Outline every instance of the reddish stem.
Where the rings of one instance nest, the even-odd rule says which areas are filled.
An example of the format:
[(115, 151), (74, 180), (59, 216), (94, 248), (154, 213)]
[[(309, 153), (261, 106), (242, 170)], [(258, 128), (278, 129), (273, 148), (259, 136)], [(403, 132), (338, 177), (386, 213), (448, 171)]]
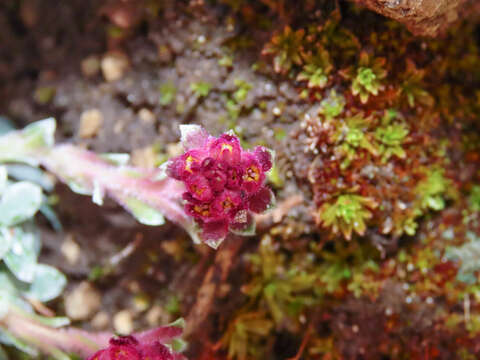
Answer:
[(44, 325), (36, 321), (27, 314), (23, 314), (20, 311), (12, 310), (1, 320), (0, 324), (4, 325), (12, 335), (36, 346), (42, 351), (48, 353), (55, 349), (60, 349), (69, 353), (75, 353), (83, 357), (87, 357), (99, 349), (108, 346), (108, 342), (111, 334), (105, 332), (97, 333), (92, 333), (71, 327), (65, 328), (55, 328)]

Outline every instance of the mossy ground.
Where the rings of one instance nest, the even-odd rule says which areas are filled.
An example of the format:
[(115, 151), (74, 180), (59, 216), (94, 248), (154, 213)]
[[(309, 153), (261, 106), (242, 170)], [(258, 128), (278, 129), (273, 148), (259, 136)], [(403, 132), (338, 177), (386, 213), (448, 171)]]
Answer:
[[(217, 253), (191, 243), (186, 234), (170, 225), (159, 228), (141, 227), (113, 203), (100, 208), (58, 186), (58, 210), (66, 230), (82, 248), (78, 263), (69, 264), (59, 250), (65, 236), (44, 228), (44, 258), (68, 274), (71, 287), (88, 277), (102, 292), (102, 310), (112, 315), (125, 308), (132, 312), (136, 330), (183, 316), (187, 318), (190, 359), (287, 359), (378, 359), (473, 359), (479, 357), (480, 325), (479, 286), (480, 203), (478, 193), (480, 157), (479, 133), (480, 69), (478, 26), (474, 20), (459, 24), (443, 37), (433, 40), (412, 37), (402, 26), (342, 2), (288, 1), (144, 1), (119, 14), (121, 2), (106, 5), (95, 1), (6, 1), (0, 7), (0, 112), (22, 125), (47, 116), (55, 116), (60, 124), (60, 140), (74, 142), (102, 152), (133, 152), (137, 163), (152, 166), (177, 153), (178, 124), (200, 123), (215, 135), (232, 127), (241, 137), (245, 146), (263, 144), (277, 151), (276, 167), (270, 180), (278, 198), (278, 211), (262, 223), (255, 238), (230, 238)], [(127, 60), (126, 69), (117, 81), (105, 81), (101, 60), (113, 54)], [(90, 136), (82, 136), (80, 117), (93, 108), (101, 112), (102, 123)], [(128, 244), (137, 243), (134, 253), (112, 268), (111, 256)], [(50, 305), (62, 314), (62, 300)], [(88, 320), (79, 325), (93, 328)]]

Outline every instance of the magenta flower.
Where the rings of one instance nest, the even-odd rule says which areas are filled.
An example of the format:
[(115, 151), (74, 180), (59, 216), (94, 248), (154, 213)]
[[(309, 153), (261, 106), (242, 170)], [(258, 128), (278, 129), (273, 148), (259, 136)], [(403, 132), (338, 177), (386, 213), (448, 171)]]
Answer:
[(199, 126), (193, 125), (181, 125), (182, 140), (186, 153), (169, 161), (167, 168), (167, 175), (184, 183), (186, 188), (183, 198), (185, 202), (185, 212), (194, 218), (200, 230), (200, 239), (215, 248), (219, 245), (229, 232), (246, 234), (252, 234), (254, 230), (254, 225), (252, 213), (261, 213), (268, 209), (273, 201), (273, 194), (269, 188), (265, 186), (266, 173), (272, 168), (272, 156), (270, 151), (263, 147), (259, 146), (252, 151), (243, 150), (237, 137), (232, 133), (225, 133), (217, 138), (211, 136)]
[(174, 350), (175, 346), (170, 346), (164, 345), (168, 342), (176, 341), (178, 337), (182, 334), (182, 327), (173, 324), (170, 326), (166, 326), (133, 335), (116, 337), (110, 339), (108, 348), (96, 352), (86, 360), (185, 360), (185, 357)]

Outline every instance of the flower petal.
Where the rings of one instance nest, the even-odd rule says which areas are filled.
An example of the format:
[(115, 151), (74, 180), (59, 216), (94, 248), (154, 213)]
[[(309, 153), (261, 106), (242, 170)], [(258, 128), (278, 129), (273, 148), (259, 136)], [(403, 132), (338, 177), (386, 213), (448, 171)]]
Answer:
[(232, 165), (239, 163), (241, 156), (241, 148), (240, 143), (238, 139), (235, 135), (227, 134), (222, 134), (219, 138), (214, 140), (210, 145), (209, 152), (212, 157), (218, 160), (224, 161)]
[(224, 240), (228, 233), (228, 222), (225, 220), (218, 220), (220, 221), (206, 222), (202, 225), (202, 231), (201, 236), (203, 241), (208, 245), (214, 248), (217, 248), (223, 240)]
[(170, 160), (167, 166), (167, 175), (177, 180), (185, 181), (190, 175), (198, 171), (201, 167), (202, 162), (206, 156), (206, 152), (199, 150), (191, 150), (178, 157), (174, 158)]
[(202, 166), (202, 173), (208, 180), (212, 190), (216, 192), (220, 192), (224, 189), (227, 182), (227, 175), (225, 171), (225, 166), (220, 163), (216, 163), (212, 158), (208, 158), (203, 161)]
[(181, 138), (181, 142), (183, 146), (186, 151), (192, 149), (197, 148), (201, 148), (206, 142), (209, 136), (205, 129), (204, 129), (199, 125), (189, 124), (185, 125), (180, 125)]
[(213, 205), (217, 213), (223, 216), (227, 216), (232, 221), (235, 215), (239, 211), (241, 206), (243, 202), (242, 198), (238, 192), (230, 191), (231, 190), (226, 190), (220, 194), (221, 195), (216, 196)]
[(165, 342), (177, 337), (181, 336), (183, 332), (183, 328), (179, 326), (173, 326), (173, 324), (170, 326), (165, 326), (149, 330), (139, 333), (135, 334), (135, 336), (139, 342), (144, 343), (148, 343), (156, 341)]
[(252, 153), (246, 152), (242, 155), (242, 183), (241, 187), (249, 193), (251, 194), (256, 192), (260, 187), (263, 183), (265, 179), (265, 174), (260, 164)]
[(226, 170), (227, 177), (226, 187), (231, 190), (239, 190), (242, 184), (242, 171), (240, 167), (231, 167)]
[(193, 174), (186, 179), (186, 185), (188, 190), (192, 196), (192, 197), (201, 201), (208, 201), (212, 199), (213, 193), (208, 180), (203, 176), (199, 174)]
[(109, 342), (111, 345), (126, 346), (136, 346), (138, 343), (137, 339), (134, 337), (130, 335), (128, 336), (121, 336), (113, 338), (111, 338)]
[(171, 160), (167, 163), (166, 172), (168, 176), (173, 178), (177, 180), (183, 180), (183, 176), (185, 167), (185, 163), (183, 159), (179, 157)]
[(198, 202), (200, 203), (187, 203), (185, 206), (185, 212), (189, 215), (196, 219), (202, 220), (205, 221), (209, 221), (216, 218), (217, 214), (211, 203), (202, 203)]
[(108, 352), (110, 357), (109, 360), (142, 360), (141, 355), (134, 346), (130, 345), (110, 345)]
[(246, 210), (241, 210), (236, 214), (234, 221), (229, 224), (229, 230), (236, 235), (249, 236), (255, 235), (255, 230), (256, 226), (254, 218), (250, 212)]
[(254, 153), (257, 159), (261, 166), (263, 171), (265, 171), (265, 172), (270, 170), (272, 166), (272, 156), (270, 151), (266, 148), (261, 146), (257, 146), (255, 149)]
[(248, 206), (249, 210), (253, 211), (255, 213), (262, 213), (267, 210), (272, 202), (274, 196), (271, 190), (266, 187), (262, 187), (260, 190), (249, 198)]
[(157, 341), (155, 342), (144, 345), (141, 347), (142, 359), (155, 360), (174, 360), (174, 357), (172, 353), (166, 346), (161, 344), (161, 343)]
[(103, 349), (98, 351), (86, 359), (89, 360), (111, 360), (110, 355), (108, 349)]

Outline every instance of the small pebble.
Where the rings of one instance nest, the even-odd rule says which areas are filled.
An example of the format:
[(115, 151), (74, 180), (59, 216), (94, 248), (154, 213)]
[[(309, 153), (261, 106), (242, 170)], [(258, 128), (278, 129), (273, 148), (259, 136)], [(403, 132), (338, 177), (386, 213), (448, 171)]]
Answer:
[(118, 120), (115, 124), (113, 130), (115, 134), (120, 134), (125, 128), (126, 123), (122, 120)]
[(139, 110), (138, 115), (141, 120), (145, 123), (147, 124), (151, 124), (154, 123), (155, 119), (155, 116), (153, 112), (146, 108), (143, 108)]
[(109, 324), (110, 318), (109, 314), (104, 311), (100, 311), (95, 315), (91, 321), (91, 324), (94, 329), (99, 330), (103, 330), (107, 328)]
[(74, 289), (70, 292), (66, 294), (64, 304), (65, 302), (65, 309), (67, 316), (73, 320), (85, 320), (91, 317), (95, 313), (97, 312), (101, 304), (101, 297), (99, 292), (88, 282), (85, 281), (81, 283)]
[(157, 54), (158, 52), (158, 58), (161, 63), (167, 63), (171, 61), (173, 57), (173, 56), (172, 52), (168, 46), (164, 45), (160, 45), (159, 44)]
[(170, 157), (175, 157), (181, 155), (183, 152), (183, 145), (179, 142), (177, 143), (170, 143), (166, 145), (167, 155)]
[(42, 87), (40, 87), (35, 90), (34, 94), (34, 98), (35, 102), (41, 105), (44, 105), (50, 102), (53, 98), (55, 96), (56, 90), (54, 87), (46, 86)]
[(115, 314), (113, 318), (113, 325), (116, 332), (121, 335), (127, 335), (133, 332), (134, 328), (133, 327), (133, 318), (131, 313), (127, 308), (126, 310), (122, 310)]
[(103, 115), (101, 111), (97, 109), (90, 109), (83, 112), (80, 117), (80, 121), (79, 136), (82, 138), (90, 138), (95, 137), (98, 133), (103, 123)]
[(155, 167), (157, 160), (157, 154), (152, 146), (133, 150), (131, 157), (131, 161), (134, 166), (147, 169)]
[(150, 310), (146, 313), (145, 318), (145, 319), (151, 328), (160, 325), (158, 324), (167, 323), (171, 321), (171, 317), (169, 313), (163, 309), (160, 305), (155, 305), (150, 308)]
[(137, 295), (136, 295), (133, 300), (133, 307), (136, 312), (143, 312), (147, 310), (149, 308), (150, 304), (150, 300), (148, 296), (145, 294), (141, 293)]
[(97, 55), (92, 55), (82, 60), (81, 65), (81, 70), (83, 74), (87, 77), (92, 77), (98, 74), (100, 70), (100, 60)]
[(108, 82), (117, 80), (121, 79), (128, 68), (129, 64), (128, 59), (126, 55), (122, 53), (116, 52), (117, 53), (112, 53), (105, 55), (101, 61), (101, 69), (104, 77)]
[(75, 264), (78, 262), (80, 254), (81, 251), (79, 246), (75, 241), (73, 235), (69, 234), (68, 234), (62, 244), (60, 250), (63, 255), (67, 260), (69, 264)]

